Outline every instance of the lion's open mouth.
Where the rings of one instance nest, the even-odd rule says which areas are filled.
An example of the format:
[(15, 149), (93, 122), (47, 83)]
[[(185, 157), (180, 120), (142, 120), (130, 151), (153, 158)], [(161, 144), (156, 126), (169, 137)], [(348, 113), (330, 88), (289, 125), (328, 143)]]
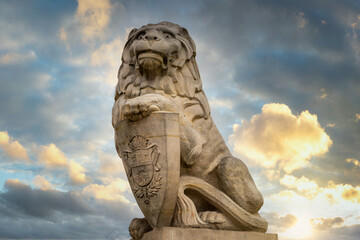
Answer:
[(163, 63), (166, 64), (167, 62), (167, 57), (162, 53), (158, 51), (149, 49), (149, 50), (138, 51), (137, 58), (140, 64), (146, 59), (151, 59), (157, 61), (159, 61), (162, 65)]

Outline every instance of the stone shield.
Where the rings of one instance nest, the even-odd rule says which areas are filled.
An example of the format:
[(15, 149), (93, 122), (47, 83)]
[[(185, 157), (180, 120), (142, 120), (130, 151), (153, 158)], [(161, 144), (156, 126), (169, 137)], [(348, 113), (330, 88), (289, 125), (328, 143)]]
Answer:
[(124, 120), (119, 123), (115, 130), (115, 141), (117, 152), (122, 159), (129, 182), (136, 200), (146, 219), (152, 227), (170, 226), (175, 208), (179, 183), (180, 173), (180, 139), (178, 114), (167, 112), (154, 112), (150, 116), (135, 122), (128, 120)]

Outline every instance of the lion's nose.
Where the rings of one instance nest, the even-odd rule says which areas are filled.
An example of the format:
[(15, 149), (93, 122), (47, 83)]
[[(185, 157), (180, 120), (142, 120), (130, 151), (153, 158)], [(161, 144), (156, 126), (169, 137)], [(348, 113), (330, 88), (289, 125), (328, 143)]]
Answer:
[(158, 32), (153, 30), (151, 32), (150, 30), (147, 34), (146, 32), (145, 39), (148, 40), (150, 43), (151, 44), (153, 43), (151, 42), (158, 41), (160, 40), (160, 36)]

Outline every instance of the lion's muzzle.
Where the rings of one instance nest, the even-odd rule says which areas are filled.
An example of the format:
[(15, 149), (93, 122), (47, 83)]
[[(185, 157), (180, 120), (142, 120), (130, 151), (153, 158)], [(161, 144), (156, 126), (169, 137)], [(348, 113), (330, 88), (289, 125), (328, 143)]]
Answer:
[(149, 50), (139, 52), (138, 55), (137, 59), (140, 67), (143, 69), (148, 70), (153, 70), (161, 68), (166, 69), (167, 59), (167, 57), (163, 53), (149, 49)]

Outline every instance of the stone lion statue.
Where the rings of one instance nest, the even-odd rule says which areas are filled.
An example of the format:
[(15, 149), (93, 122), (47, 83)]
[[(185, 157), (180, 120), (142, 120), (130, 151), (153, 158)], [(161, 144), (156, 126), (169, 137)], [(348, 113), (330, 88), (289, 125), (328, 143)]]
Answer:
[[(256, 186), (245, 164), (239, 159), (233, 157), (218, 130), (211, 117), (209, 103), (202, 88), (202, 84), (197, 64), (195, 59), (196, 51), (194, 42), (185, 28), (169, 22), (162, 22), (157, 24), (150, 24), (132, 30), (129, 35), (122, 54), (122, 62), (118, 74), (118, 81), (115, 94), (115, 101), (112, 114), (112, 122), (114, 129), (118, 122), (125, 119), (137, 121), (157, 111), (168, 111), (178, 113), (180, 125), (181, 178), (193, 184), (183, 184), (184, 194), (179, 197), (178, 208), (189, 206), (194, 211), (190, 220), (180, 210), (174, 215), (173, 226), (188, 227), (201, 227), (217, 229), (245, 230), (265, 232), (267, 228), (267, 222), (257, 214), (263, 203), (263, 198)], [(151, 230), (151, 228), (145, 219), (134, 219), (129, 228), (131, 236), (135, 239), (140, 239), (144, 232)], [(187, 186), (194, 186), (198, 183), (197, 187), (205, 193), (201, 194), (196, 191), (191, 191), (191, 187), (186, 191)]]

